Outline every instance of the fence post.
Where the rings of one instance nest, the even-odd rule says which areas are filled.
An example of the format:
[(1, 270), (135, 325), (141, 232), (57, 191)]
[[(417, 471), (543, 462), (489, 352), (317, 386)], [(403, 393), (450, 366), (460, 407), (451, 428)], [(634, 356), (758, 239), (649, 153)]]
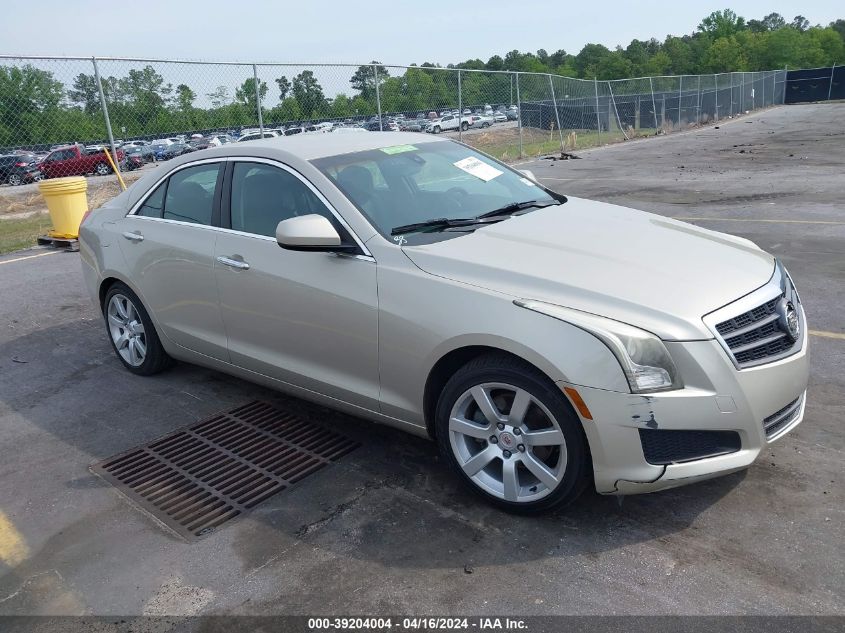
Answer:
[(679, 104), (678, 111), (679, 109), (678, 120), (678, 128), (681, 129), (682, 109), (682, 95), (683, 75), (679, 75)]
[[(835, 61), (832, 65), (831, 70), (829, 84), (829, 89), (828, 93), (827, 100), (831, 99), (833, 79), (834, 77), (834, 72), (836, 64), (835, 65)], [(785, 91), (785, 87), (786, 83), (784, 77), (784, 93)]]
[(718, 92), (718, 75), (714, 73), (714, 77), (715, 91), (714, 90), (715, 98), (715, 120), (718, 121), (719, 119), (719, 115)]
[(462, 118), (462, 113), (463, 109), (462, 102), (461, 70), (459, 68), (457, 71), (458, 105), (458, 109), (459, 113), (458, 117), (459, 125), (459, 141), (463, 142), (462, 141), (462, 133), (463, 129)]
[(264, 129), (260, 93), (260, 85), (257, 73), (257, 68), (255, 64), (253, 64), (254, 83), (256, 95), (256, 104), (259, 127), (259, 129), (262, 139), (264, 135)]
[(621, 120), (618, 113), (618, 109), (616, 105), (610, 81), (607, 82), (608, 86), (610, 99), (613, 106), (617, 122), (620, 130), (623, 134), (623, 136), (626, 140), (630, 140), (622, 125)]
[(660, 127), (658, 125), (657, 120), (657, 116), (656, 105), (653, 86), (653, 81), (651, 77), (649, 77), (650, 90), (651, 94), (653, 110), (653, 115), (655, 130), (655, 132), (659, 131)]
[(120, 171), (120, 167), (118, 159), (117, 152), (114, 141), (112, 129), (106, 101), (98, 68), (96, 57), (92, 57), (92, 61), (100, 99), (101, 106), (104, 117), (108, 138), (115, 165), (118, 171)]
[(698, 75), (697, 86), (696, 116), (696, 123), (700, 124), (701, 120), (701, 115), (700, 111), (701, 107), (701, 75)]
[(518, 120), (519, 138), (519, 157), (524, 158), (523, 145), (523, 131), (521, 101), (519, 83), (519, 73), (516, 71), (515, 76), (517, 104)]
[(740, 113), (744, 113), (744, 82), (745, 74), (744, 71), (741, 75), (741, 85), (740, 98), (739, 109)]
[(597, 130), (597, 144), (601, 145), (601, 121), (599, 103), (598, 89), (597, 84), (597, 79), (598, 78), (594, 77), (595, 97), (596, 108)]
[(548, 76), (551, 92), (556, 122), (559, 132), (561, 151), (562, 155), (564, 152), (564, 142), (562, 132), (560, 125), (560, 121), (559, 112), (557, 106), (555, 94), (553, 84), (552, 75), (548, 73)]
[(379, 81), (377, 65), (374, 63), (373, 68), (375, 83), (375, 90), (377, 102), (377, 110), (379, 122), (379, 130), (383, 131), (382, 111), (381, 106)]
[(766, 107), (765, 86), (765, 73), (761, 73), (762, 75), (762, 102), (761, 107), (764, 108)]

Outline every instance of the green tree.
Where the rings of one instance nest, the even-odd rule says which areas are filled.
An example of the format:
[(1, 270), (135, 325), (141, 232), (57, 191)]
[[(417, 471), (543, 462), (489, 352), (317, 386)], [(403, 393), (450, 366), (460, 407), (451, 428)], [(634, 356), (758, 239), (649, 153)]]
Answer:
[(229, 92), (227, 86), (218, 86), (214, 91), (206, 95), (214, 108), (219, 108), (229, 103), (230, 101)]
[(590, 78), (597, 76), (598, 68), (603, 59), (611, 55), (611, 51), (606, 47), (600, 44), (586, 44), (578, 54), (574, 58), (574, 66), (577, 71), (579, 76), (585, 78)]
[(711, 72), (718, 73), (747, 70), (747, 62), (743, 50), (735, 36), (717, 38), (711, 45), (708, 51), (705, 63), (707, 70)]
[(185, 84), (179, 84), (176, 88), (176, 97), (178, 109), (184, 112), (191, 111), (196, 95), (192, 89)]
[(62, 83), (54, 79), (53, 74), (28, 64), (23, 66), (0, 66), (0, 145), (10, 145), (37, 142), (48, 136), (51, 123), (59, 115), (58, 107), (65, 94)]
[(809, 19), (808, 21), (804, 16), (798, 15), (795, 16), (790, 24), (791, 27), (801, 32), (805, 31), (810, 27)]
[(279, 97), (279, 101), (282, 102), (286, 99), (289, 93), (290, 93), (291, 85), (287, 77), (284, 75), (280, 77), (275, 79), (275, 83), (277, 84), (280, 96)]
[[(236, 90), (235, 94), (236, 100), (248, 110), (255, 113), (257, 109), (256, 98), (256, 83), (254, 78), (247, 78)], [(266, 82), (259, 80), (259, 97), (262, 102), (265, 100), (268, 89)]]
[(351, 86), (355, 90), (366, 100), (375, 99), (376, 75), (378, 76), (379, 86), (390, 77), (387, 69), (377, 61), (373, 61), (371, 65), (364, 65), (359, 67), (350, 79)]
[(69, 100), (73, 102), (81, 105), (83, 110), (88, 114), (93, 114), (100, 110), (100, 98), (95, 76), (81, 73), (74, 79), (72, 87), (67, 93)]
[(698, 27), (699, 31), (707, 34), (715, 38), (728, 37), (737, 33), (745, 28), (745, 19), (739, 16), (733, 11), (729, 9), (725, 9), (721, 11), (715, 11), (701, 21)]
[(315, 118), (320, 116), (326, 111), (326, 100), (321, 86), (310, 70), (305, 70), (293, 78), (292, 87), (292, 93), (297, 102), (304, 116), (308, 118)]

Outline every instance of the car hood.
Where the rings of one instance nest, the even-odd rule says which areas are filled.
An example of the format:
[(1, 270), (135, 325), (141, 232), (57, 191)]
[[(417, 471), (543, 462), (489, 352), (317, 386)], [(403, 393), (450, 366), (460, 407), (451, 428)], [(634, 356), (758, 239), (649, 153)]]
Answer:
[(548, 207), (481, 228), (461, 237), (424, 245), (404, 245), (404, 252), (417, 267), (430, 274), (506, 294), (515, 298), (532, 299), (597, 314), (646, 329), (666, 340), (697, 340), (713, 338), (701, 317), (766, 284), (774, 272), (774, 258), (747, 240), (701, 228), (650, 213), (594, 201), (569, 197), (565, 204)]

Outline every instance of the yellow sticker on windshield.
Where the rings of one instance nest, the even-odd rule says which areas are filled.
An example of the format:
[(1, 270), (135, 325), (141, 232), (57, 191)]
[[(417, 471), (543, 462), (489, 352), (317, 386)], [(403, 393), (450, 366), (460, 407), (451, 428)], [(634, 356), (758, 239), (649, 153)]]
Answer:
[(385, 153), (390, 155), (413, 151), (419, 149), (415, 146), (411, 145), (396, 145), (398, 146), (393, 146), (382, 148), (381, 147), (381, 151)]

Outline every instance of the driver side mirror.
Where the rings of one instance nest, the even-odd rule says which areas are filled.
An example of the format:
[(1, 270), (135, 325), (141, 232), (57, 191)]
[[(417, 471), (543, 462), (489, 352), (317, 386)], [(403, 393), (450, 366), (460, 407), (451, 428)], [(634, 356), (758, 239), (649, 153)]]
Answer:
[(329, 220), (321, 215), (313, 214), (289, 218), (278, 223), (276, 230), (276, 240), (281, 247), (288, 250), (301, 251), (340, 252), (353, 252), (357, 250), (357, 246), (352, 244), (344, 244), (338, 232)]

